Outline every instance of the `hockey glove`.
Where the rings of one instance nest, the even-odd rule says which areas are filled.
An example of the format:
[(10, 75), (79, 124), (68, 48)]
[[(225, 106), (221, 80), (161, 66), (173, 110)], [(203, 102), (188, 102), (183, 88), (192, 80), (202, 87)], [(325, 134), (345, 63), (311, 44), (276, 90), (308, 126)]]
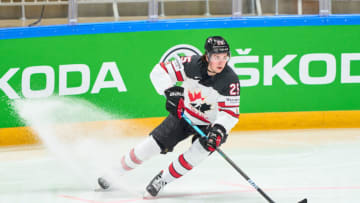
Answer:
[(223, 126), (219, 124), (215, 124), (214, 126), (210, 127), (207, 137), (202, 137), (200, 138), (200, 142), (204, 148), (208, 151), (212, 152), (223, 143), (224, 143), (227, 137), (226, 131), (224, 127)]
[(180, 119), (182, 117), (182, 113), (184, 109), (184, 95), (183, 97), (184, 88), (179, 86), (174, 86), (165, 90), (165, 95), (167, 99), (166, 102), (166, 108), (168, 112), (177, 117)]

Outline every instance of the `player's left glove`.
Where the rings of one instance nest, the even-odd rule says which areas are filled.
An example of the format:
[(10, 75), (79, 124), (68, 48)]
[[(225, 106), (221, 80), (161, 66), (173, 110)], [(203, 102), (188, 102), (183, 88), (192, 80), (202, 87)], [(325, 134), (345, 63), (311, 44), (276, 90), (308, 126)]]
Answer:
[(226, 131), (224, 127), (223, 126), (219, 124), (215, 124), (214, 126), (210, 127), (207, 137), (202, 137), (200, 138), (200, 142), (204, 148), (208, 151), (212, 152), (223, 143), (224, 143), (227, 137)]
[(182, 113), (184, 109), (184, 95), (183, 97), (184, 88), (179, 86), (174, 86), (165, 90), (166, 102), (166, 109), (173, 115), (179, 118), (183, 117), (182, 116)]

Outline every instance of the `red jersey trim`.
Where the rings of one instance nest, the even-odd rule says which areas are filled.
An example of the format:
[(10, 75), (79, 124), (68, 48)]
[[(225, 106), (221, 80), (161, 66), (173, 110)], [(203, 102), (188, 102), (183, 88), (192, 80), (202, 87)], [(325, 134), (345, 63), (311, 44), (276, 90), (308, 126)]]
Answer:
[(166, 72), (167, 74), (168, 72), (168, 71), (166, 67), (162, 61), (160, 64), (160, 65)]
[(235, 114), (235, 113), (229, 110), (223, 109), (219, 109), (219, 111), (223, 111), (234, 117), (238, 119), (239, 115), (240, 114)]
[(180, 71), (176, 71), (174, 66), (172, 62), (171, 61), (171, 65), (176, 75), (177, 80), (180, 81), (184, 81), (184, 80)]
[(225, 102), (218, 102), (218, 106), (220, 107), (229, 108), (235, 107), (239, 107), (239, 105), (226, 105)]
[(185, 108), (185, 111), (191, 115), (191, 116), (196, 118), (204, 122), (209, 123), (211, 122), (206, 119), (200, 116), (194, 112), (187, 108)]

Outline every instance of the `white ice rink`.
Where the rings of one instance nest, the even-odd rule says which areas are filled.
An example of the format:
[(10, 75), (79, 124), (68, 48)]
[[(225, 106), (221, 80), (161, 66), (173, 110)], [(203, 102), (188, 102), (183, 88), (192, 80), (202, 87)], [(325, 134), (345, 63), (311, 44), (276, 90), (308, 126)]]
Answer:
[[(156, 199), (148, 200), (142, 199), (142, 194), (146, 185), (161, 169), (167, 167), (171, 161), (190, 146), (190, 140), (186, 140), (179, 144), (173, 153), (166, 156), (160, 155), (146, 162), (140, 167), (119, 179), (120, 189), (106, 192), (93, 191), (97, 188), (96, 177), (113, 161), (119, 161), (121, 155), (130, 149), (144, 137), (122, 137), (112, 140), (89, 140), (85, 138), (79, 143), (68, 142), (62, 145), (49, 142), (44, 146), (25, 148), (0, 148), (0, 203), (43, 203), (100, 203), (157, 202), (242, 202), (247, 203), (266, 202), (260, 194), (256, 191), (218, 154), (214, 154), (182, 178), (166, 186), (165, 190)], [(309, 202), (320, 203), (360, 203), (360, 129), (327, 129), (325, 130), (296, 130), (249, 132), (232, 133), (228, 141), (221, 149), (259, 186), (276, 202), (297, 202), (306, 197)]]

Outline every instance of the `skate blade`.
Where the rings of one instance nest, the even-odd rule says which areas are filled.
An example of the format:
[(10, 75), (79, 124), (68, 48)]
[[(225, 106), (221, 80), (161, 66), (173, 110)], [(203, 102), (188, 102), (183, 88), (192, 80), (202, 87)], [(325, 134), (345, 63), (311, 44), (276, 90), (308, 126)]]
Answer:
[(153, 197), (149, 192), (145, 191), (144, 191), (143, 195), (143, 199), (147, 200), (154, 199), (157, 197)]
[(105, 189), (101, 188), (95, 188), (94, 191), (97, 192), (108, 192), (112, 190), (109, 188)]

